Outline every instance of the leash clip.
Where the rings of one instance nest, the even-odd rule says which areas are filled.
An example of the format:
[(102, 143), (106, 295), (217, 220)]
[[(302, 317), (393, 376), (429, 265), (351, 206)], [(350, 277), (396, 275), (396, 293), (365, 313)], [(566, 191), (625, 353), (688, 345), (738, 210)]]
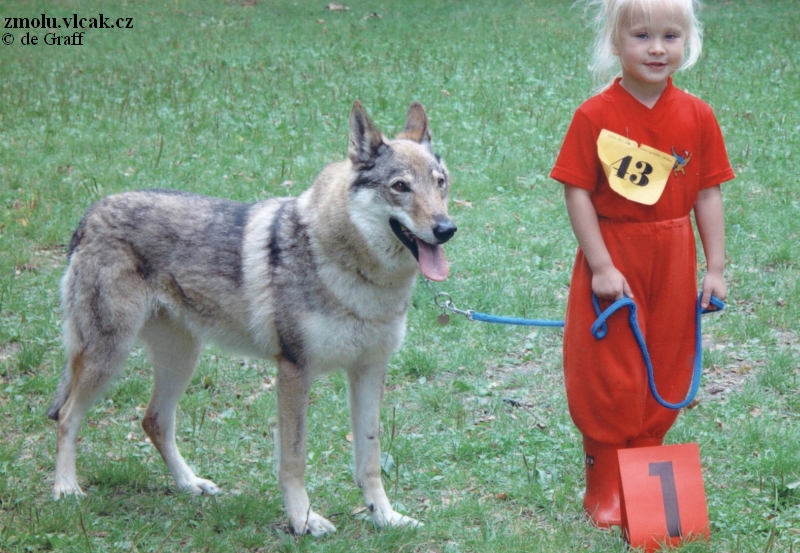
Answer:
[(448, 311), (454, 314), (464, 316), (471, 320), (472, 316), (472, 310), (462, 310), (456, 307), (452, 300), (452, 298), (448, 293), (438, 291), (429, 279), (425, 279), (425, 284), (434, 296), (434, 304), (442, 310), (442, 314), (437, 319), (439, 323), (443, 326), (449, 323), (449, 315), (444, 311)]
[(462, 315), (468, 318), (471, 318), (472, 310), (461, 310), (455, 306), (450, 295), (444, 292), (437, 292), (434, 298), (434, 302), (440, 309), (447, 310), (458, 315)]

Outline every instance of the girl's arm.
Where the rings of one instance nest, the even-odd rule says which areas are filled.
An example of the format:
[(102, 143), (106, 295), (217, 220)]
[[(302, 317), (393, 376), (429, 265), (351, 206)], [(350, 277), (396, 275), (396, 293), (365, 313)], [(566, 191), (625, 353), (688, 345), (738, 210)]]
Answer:
[(571, 224), (575, 235), (593, 274), (592, 283), (592, 291), (601, 299), (612, 301), (622, 298), (623, 294), (633, 298), (633, 294), (624, 276), (614, 265), (601, 234), (597, 215), (591, 200), (590, 192), (577, 187), (564, 184), (566, 205)]
[(706, 258), (707, 272), (703, 279), (701, 304), (704, 308), (708, 306), (712, 294), (722, 300), (726, 299), (727, 291), (723, 273), (725, 262), (724, 216), (721, 190), (719, 185), (699, 191), (694, 207), (695, 218)]

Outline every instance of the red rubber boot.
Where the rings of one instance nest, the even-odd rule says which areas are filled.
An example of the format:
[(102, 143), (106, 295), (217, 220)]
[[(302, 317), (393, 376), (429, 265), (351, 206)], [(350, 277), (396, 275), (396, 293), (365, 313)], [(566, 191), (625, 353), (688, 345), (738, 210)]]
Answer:
[(608, 444), (596, 442), (585, 437), (583, 439), (586, 458), (586, 490), (583, 501), (584, 509), (594, 525), (600, 528), (608, 528), (621, 525), (620, 488), (619, 463), (616, 450), (625, 448), (627, 444)]

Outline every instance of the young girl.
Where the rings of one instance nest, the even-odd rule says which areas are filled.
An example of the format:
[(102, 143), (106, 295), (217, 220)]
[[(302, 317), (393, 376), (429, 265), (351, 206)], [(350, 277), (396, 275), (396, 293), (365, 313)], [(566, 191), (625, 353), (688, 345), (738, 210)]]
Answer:
[(599, 9), (600, 30), (595, 52), (595, 76), (606, 74), (618, 64), (622, 73), (604, 90), (578, 107), (550, 176), (564, 185), (567, 211), (579, 245), (571, 281), (564, 338), (564, 369), (568, 403), (572, 419), (582, 434), (586, 460), (586, 489), (583, 507), (597, 526), (620, 525), (620, 491), (617, 449), (661, 445), (678, 412), (659, 405), (649, 391), (643, 359), (630, 327), (626, 308), (609, 318), (607, 338), (599, 341), (589, 331), (597, 316), (591, 299), (594, 292), (603, 308), (624, 295), (636, 301), (639, 325), (649, 351), (659, 394), (670, 403), (685, 399), (691, 381), (695, 348), (695, 314), (697, 298), (697, 261), (690, 211), (694, 213), (708, 268), (702, 282), (702, 307), (707, 307), (712, 294), (724, 300), (724, 225), (720, 184), (733, 178), (720, 129), (710, 106), (673, 85), (671, 76), (679, 69), (693, 65), (701, 50), (701, 31), (695, 15), (695, 0), (588, 0)]

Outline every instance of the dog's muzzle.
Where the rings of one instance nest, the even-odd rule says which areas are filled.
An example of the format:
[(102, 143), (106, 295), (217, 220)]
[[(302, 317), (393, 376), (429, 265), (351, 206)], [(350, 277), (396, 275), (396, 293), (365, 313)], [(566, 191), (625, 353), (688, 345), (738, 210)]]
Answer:
[(420, 270), (425, 277), (434, 281), (442, 281), (446, 279), (449, 273), (449, 266), (441, 245), (449, 240), (457, 230), (456, 226), (447, 216), (437, 216), (432, 231), (437, 243), (433, 244), (427, 242), (418, 237), (407, 228), (394, 218), (390, 219), (390, 226), (397, 237), (411, 252), (417, 260)]

